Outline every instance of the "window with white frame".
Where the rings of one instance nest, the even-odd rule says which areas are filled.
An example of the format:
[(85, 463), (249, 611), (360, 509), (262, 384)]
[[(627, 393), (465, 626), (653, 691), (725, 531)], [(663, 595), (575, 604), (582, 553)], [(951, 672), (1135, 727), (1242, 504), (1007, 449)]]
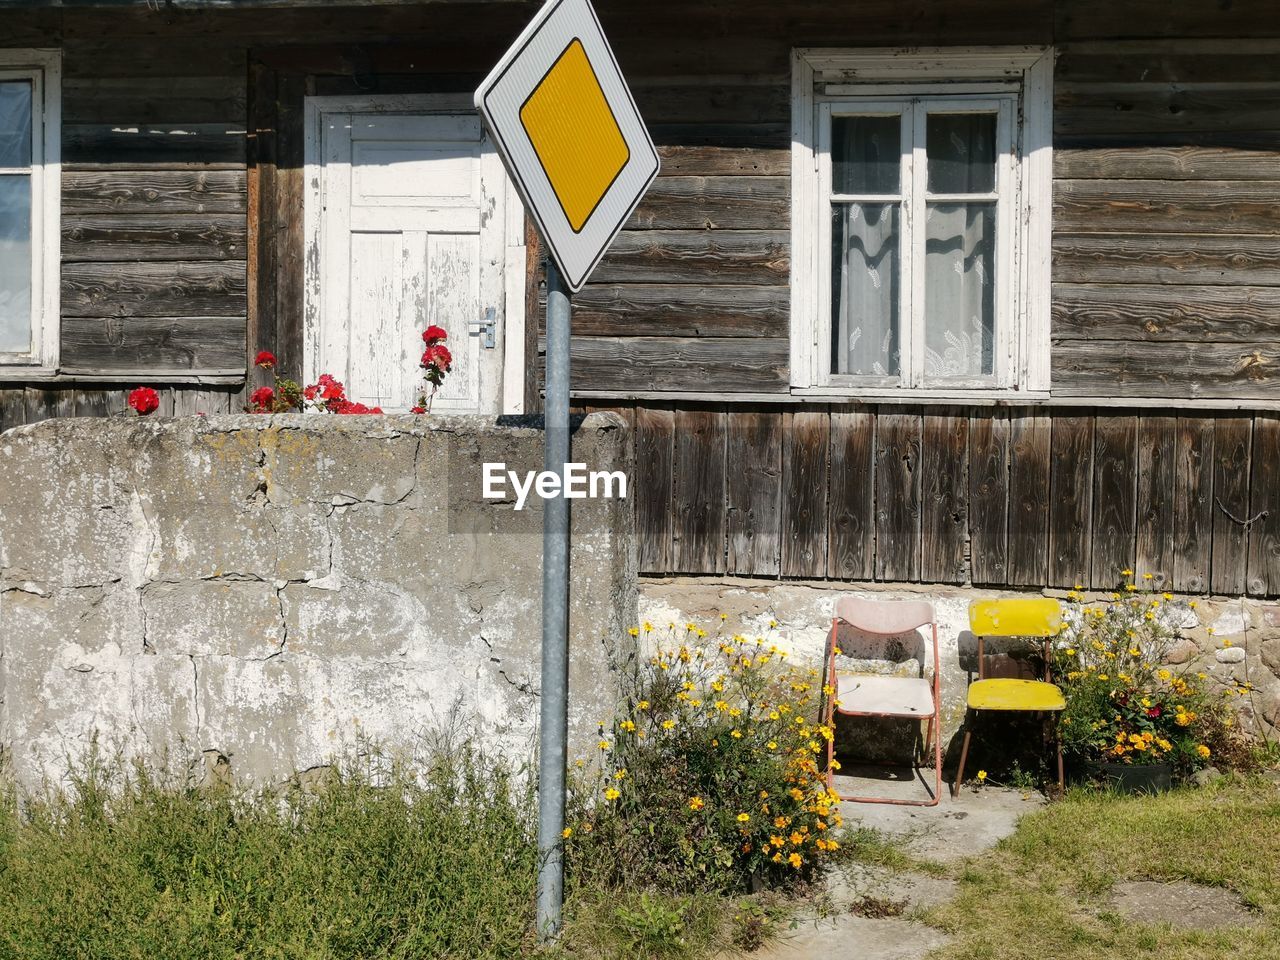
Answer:
[(1048, 387), (1050, 149), (1052, 55), (1041, 47), (891, 51), (797, 51), (793, 63), (792, 384), (799, 393), (936, 395), (970, 391), (1040, 391)]
[(58, 341), (59, 219), (59, 57), (55, 51), (0, 50), (0, 373), (6, 367), (52, 371), (57, 365)]

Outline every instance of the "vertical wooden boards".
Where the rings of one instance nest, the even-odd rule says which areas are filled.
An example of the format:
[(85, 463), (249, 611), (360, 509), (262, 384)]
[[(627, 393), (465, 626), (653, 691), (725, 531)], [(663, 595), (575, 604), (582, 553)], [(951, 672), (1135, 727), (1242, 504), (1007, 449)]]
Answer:
[(829, 413), (824, 409), (783, 414), (782, 503), (782, 533), (781, 568), (783, 576), (810, 578), (826, 576), (827, 464), (829, 437)]
[(1177, 422), (1175, 444), (1174, 545), (1173, 585), (1175, 591), (1191, 593), (1208, 592), (1211, 549), (1214, 423), (1210, 418), (1180, 417)]
[(78, 417), (104, 417), (110, 415), (110, 406), (109, 391), (104, 389), (83, 389), (77, 391), (74, 415)]
[(727, 523), (727, 572), (732, 575), (775, 576), (780, 572), (782, 508), (783, 415), (776, 411), (730, 411), (727, 415), (726, 467)]
[(1092, 503), (1090, 581), (1094, 588), (1107, 589), (1120, 582), (1123, 571), (1135, 566), (1136, 528), (1137, 431), (1138, 422), (1135, 416), (1098, 416), (1094, 428), (1094, 482)]
[(881, 413), (877, 427), (877, 446), (875, 454), (876, 579), (894, 581), (916, 581), (920, 577), (921, 419), (919, 415), (907, 413)]
[(845, 580), (872, 580), (875, 574), (874, 459), (876, 418), (875, 414), (861, 410), (831, 412), (830, 419), (828, 546), (827, 570), (829, 578)]
[(25, 421), (28, 425), (59, 416), (58, 409), (60, 391), (41, 387), (26, 387), (24, 394), (24, 401)]
[(711, 574), (723, 573), (725, 569), (725, 449), (726, 433), (725, 414), (720, 410), (677, 409), (674, 413), (674, 435), (672, 496), (674, 512), (673, 525), (672, 572)]
[(1047, 584), (1056, 587), (1090, 586), (1090, 515), (1092, 495), (1093, 455), (1093, 416), (1055, 416), (1052, 421), (1052, 435), (1050, 456), (1049, 513), (1049, 564)]
[(1249, 468), (1252, 440), (1252, 421), (1249, 417), (1225, 416), (1214, 420), (1213, 493), (1211, 565), (1211, 591), (1216, 594), (1237, 595), (1245, 592), (1249, 533)]
[(963, 583), (967, 580), (966, 561), (967, 557), (969, 516), (968, 460), (969, 422), (967, 415), (949, 414), (940, 410), (925, 410), (922, 420), (921, 467), (921, 579), (927, 582)]
[(666, 573), (672, 569), (672, 523), (674, 507), (672, 495), (674, 416), (672, 410), (639, 406), (635, 412), (635, 439), (636, 465), (633, 480), (637, 521), (639, 568), (642, 573)]
[(274, 281), (276, 304), (276, 345), (280, 368), (300, 378), (303, 367), (303, 315), (305, 295), (303, 262), (305, 255), (304, 204), (305, 192), (304, 100), (308, 91), (306, 77), (288, 72), (279, 78), (277, 128), (277, 165), (274, 178), (276, 223), (284, 226), (276, 239), (277, 270)]
[(1136, 534), (1135, 570), (1140, 574), (1152, 573), (1157, 584), (1167, 587), (1172, 585), (1175, 549), (1174, 542), (1175, 522), (1176, 418), (1164, 416), (1144, 417), (1139, 420), (1137, 437)]
[(25, 404), (24, 391), (22, 387), (6, 387), (0, 389), (0, 433), (25, 423)]
[(1048, 577), (1048, 516), (1050, 476), (1051, 421), (1048, 416), (1026, 411), (1015, 411), (1010, 414), (1009, 429), (1010, 453), (1008, 531), (1008, 584), (1022, 586), (1044, 586)]
[(1248, 593), (1255, 595), (1280, 595), (1280, 414), (1259, 414), (1254, 421), (1249, 516), (1255, 519), (1249, 530), (1249, 555), (1246, 586)]
[(983, 410), (969, 419), (968, 498), (970, 549), (970, 577), (974, 584), (1005, 584), (1009, 582), (1009, 564), (1008, 560), (1010, 419), (1003, 410)]
[[(247, 334), (248, 388), (266, 385), (269, 379), (266, 371), (252, 366), (252, 357), (262, 350), (276, 352), (276, 309), (275, 292), (278, 261), (276, 203), (278, 77), (276, 71), (261, 63), (251, 62), (249, 66), (248, 107), (249, 120), (247, 197), (248, 209), (248, 329)], [(282, 370), (281, 375), (299, 377), (302, 371)]]

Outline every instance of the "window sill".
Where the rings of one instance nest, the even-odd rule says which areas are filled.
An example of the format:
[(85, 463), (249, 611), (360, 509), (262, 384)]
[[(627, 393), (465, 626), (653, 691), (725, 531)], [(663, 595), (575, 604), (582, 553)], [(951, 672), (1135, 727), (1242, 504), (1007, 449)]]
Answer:
[(875, 404), (914, 403), (932, 403), (983, 405), (1016, 405), (1040, 403), (1052, 399), (1048, 390), (1035, 391), (980, 387), (961, 389), (896, 389), (854, 388), (839, 386), (821, 387), (791, 387), (792, 397)]
[(237, 386), (245, 382), (247, 373), (243, 370), (200, 370), (177, 373), (156, 373), (144, 370), (125, 371), (79, 371), (72, 369), (61, 369), (9, 366), (0, 366), (0, 387), (7, 385), (46, 385), (52, 387), (81, 383), (104, 384), (123, 384), (141, 382), (150, 385), (163, 384), (200, 386), (204, 385)]

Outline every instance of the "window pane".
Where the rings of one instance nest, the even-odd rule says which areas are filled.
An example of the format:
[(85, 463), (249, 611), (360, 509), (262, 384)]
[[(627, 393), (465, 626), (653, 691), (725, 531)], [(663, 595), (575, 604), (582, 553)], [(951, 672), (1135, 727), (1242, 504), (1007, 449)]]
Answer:
[(832, 162), (833, 192), (839, 194), (897, 194), (899, 190), (901, 155), (901, 119), (896, 116), (836, 117), (832, 119)]
[(899, 372), (898, 318), (899, 314), (899, 208), (897, 204), (836, 204), (832, 211), (832, 374), (876, 376), (897, 376)]
[(927, 119), (928, 188), (931, 193), (991, 193), (995, 184), (995, 159), (996, 115), (988, 114), (930, 114)]
[(994, 201), (929, 205), (926, 238), (925, 351), (924, 362), (926, 379), (990, 375), (994, 373), (995, 277), (995, 205)]
[(32, 84), (28, 81), (7, 82), (0, 82), (0, 168), (12, 167), (26, 168), (31, 164), (32, 94)]
[(31, 191), (30, 177), (25, 175), (0, 175), (0, 353), (28, 353), (31, 348)]

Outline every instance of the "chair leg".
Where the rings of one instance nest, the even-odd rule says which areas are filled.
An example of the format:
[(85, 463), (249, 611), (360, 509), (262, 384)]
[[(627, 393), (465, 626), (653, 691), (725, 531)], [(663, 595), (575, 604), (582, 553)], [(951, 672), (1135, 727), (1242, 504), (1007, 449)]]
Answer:
[(952, 797), (956, 797), (963, 782), (963, 777), (971, 739), (973, 715), (972, 711), (967, 711), (965, 719), (965, 730), (957, 775), (952, 787)]

